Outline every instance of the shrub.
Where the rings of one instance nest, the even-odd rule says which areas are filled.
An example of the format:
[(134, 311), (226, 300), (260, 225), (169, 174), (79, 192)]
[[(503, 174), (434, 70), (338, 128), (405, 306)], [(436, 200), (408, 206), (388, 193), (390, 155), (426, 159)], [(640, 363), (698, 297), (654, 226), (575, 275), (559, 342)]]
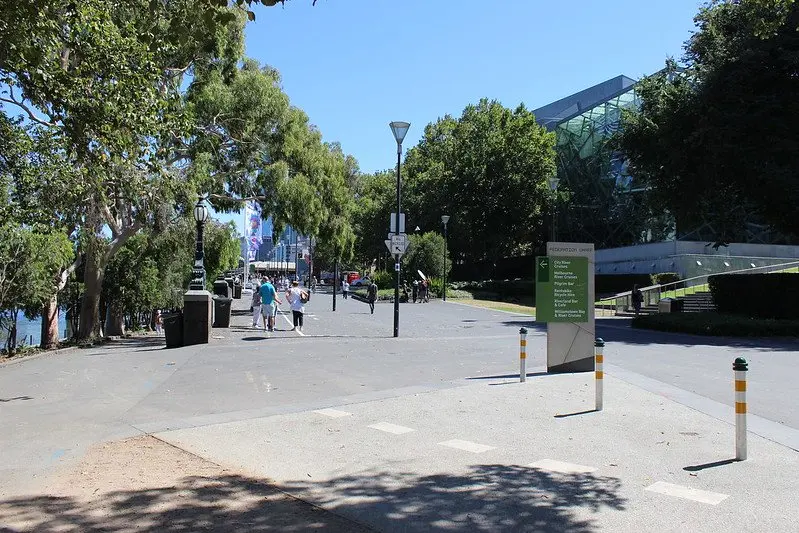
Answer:
[(656, 284), (663, 285), (675, 282), (680, 281), (680, 277), (679, 274), (670, 272), (660, 273), (650, 275), (651, 284), (656, 285)]
[(378, 286), (378, 288), (385, 288), (393, 286), (395, 282), (395, 273), (387, 271), (376, 271), (371, 278)]
[(734, 315), (727, 315), (711, 312), (704, 313), (675, 313), (636, 316), (632, 321), (632, 326), (636, 328), (661, 331), (713, 336), (748, 337), (763, 337), (780, 336), (799, 337), (799, 320), (784, 320), (752, 318)]
[(708, 282), (717, 310), (722, 313), (751, 317), (764, 318), (787, 319), (799, 318), (799, 311), (796, 306), (799, 299), (799, 275), (788, 273), (772, 273), (770, 274), (734, 274), (710, 276)]

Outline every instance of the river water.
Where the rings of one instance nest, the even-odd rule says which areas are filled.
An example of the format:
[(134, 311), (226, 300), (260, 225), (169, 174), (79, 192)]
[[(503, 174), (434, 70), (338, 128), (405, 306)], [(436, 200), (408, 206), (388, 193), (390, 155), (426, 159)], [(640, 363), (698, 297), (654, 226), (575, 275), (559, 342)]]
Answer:
[[(17, 333), (18, 347), (24, 341), (26, 345), (37, 345), (40, 343), (41, 323), (41, 319), (29, 320), (25, 318), (21, 311), (18, 315), (18, 329)], [(65, 315), (62, 311), (59, 315), (59, 332), (62, 339), (66, 337), (66, 324)], [(0, 348), (5, 344), (6, 335), (5, 332), (0, 332)], [(32, 335), (32, 344), (31, 342)]]

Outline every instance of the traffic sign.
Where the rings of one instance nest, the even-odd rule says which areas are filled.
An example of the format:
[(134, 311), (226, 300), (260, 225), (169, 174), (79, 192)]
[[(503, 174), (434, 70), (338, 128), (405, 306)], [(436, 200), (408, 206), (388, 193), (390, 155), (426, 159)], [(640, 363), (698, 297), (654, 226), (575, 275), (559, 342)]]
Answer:
[(389, 252), (395, 255), (400, 255), (404, 254), (407, 248), (408, 244), (407, 235), (404, 234), (392, 235), (390, 242)]

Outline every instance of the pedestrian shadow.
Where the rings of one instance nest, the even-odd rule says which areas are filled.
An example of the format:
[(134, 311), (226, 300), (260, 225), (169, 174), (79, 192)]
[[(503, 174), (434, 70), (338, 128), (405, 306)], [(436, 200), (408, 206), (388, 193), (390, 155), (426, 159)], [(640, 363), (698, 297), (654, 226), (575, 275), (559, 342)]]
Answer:
[[(165, 487), (115, 491), (99, 494), (89, 499), (52, 495), (18, 497), (0, 501), (0, 523), (4, 532), (33, 531), (48, 533), (59, 531), (129, 531), (134, 523), (147, 531), (174, 533), (189, 531), (231, 532), (322, 531), (359, 533), (369, 531), (470, 531), (481, 532), (523, 531), (589, 533), (599, 528), (594, 517), (604, 512), (625, 510), (626, 500), (619, 495), (620, 479), (589, 474), (558, 474), (521, 466), (492, 464), (472, 466), (462, 473), (426, 475), (369, 471), (318, 481), (303, 479), (272, 486), (260, 480), (238, 475), (225, 475), (210, 477), (191, 476)], [(318, 505), (336, 511), (328, 512)]]

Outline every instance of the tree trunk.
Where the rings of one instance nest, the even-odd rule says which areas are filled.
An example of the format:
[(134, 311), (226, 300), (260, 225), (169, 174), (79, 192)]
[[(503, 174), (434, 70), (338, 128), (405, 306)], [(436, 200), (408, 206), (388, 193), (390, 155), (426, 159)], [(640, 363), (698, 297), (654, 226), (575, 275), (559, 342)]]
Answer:
[(104, 273), (104, 265), (101, 264), (101, 255), (99, 250), (91, 245), (87, 251), (84, 279), (85, 291), (81, 304), (80, 321), (77, 337), (78, 341), (100, 336), (100, 329), (99, 306), (102, 288)]
[(105, 330), (105, 335), (109, 336), (113, 335), (116, 336), (120, 336), (124, 335), (125, 326), (124, 325), (124, 317), (122, 311), (117, 306), (112, 303), (107, 308)]
[(58, 345), (60, 338), (58, 326), (59, 318), (59, 311), (57, 297), (57, 293), (52, 295), (49, 301), (43, 306), (41, 320), (42, 318), (41, 326), (40, 347), (44, 349), (49, 349), (54, 348)]

